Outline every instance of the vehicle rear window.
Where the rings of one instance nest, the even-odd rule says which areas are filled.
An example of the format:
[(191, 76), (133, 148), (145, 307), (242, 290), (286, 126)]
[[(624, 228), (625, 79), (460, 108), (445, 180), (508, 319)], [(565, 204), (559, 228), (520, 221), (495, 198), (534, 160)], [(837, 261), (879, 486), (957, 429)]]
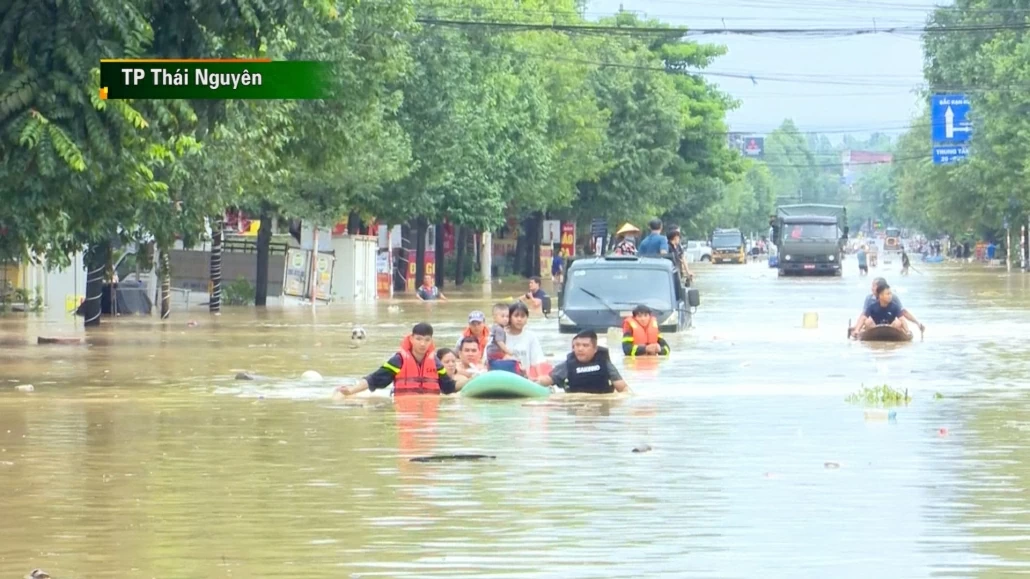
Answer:
[(836, 225), (826, 224), (793, 224), (787, 226), (787, 233), (786, 237), (789, 239), (834, 239), (838, 238)]
[(579, 309), (604, 309), (605, 305), (589, 294), (592, 293), (604, 300), (610, 307), (623, 311), (642, 304), (654, 309), (668, 312), (673, 310), (673, 283), (672, 272), (667, 270), (640, 268), (600, 268), (593, 267), (575, 269), (569, 273), (564, 292), (564, 302), (567, 307)]

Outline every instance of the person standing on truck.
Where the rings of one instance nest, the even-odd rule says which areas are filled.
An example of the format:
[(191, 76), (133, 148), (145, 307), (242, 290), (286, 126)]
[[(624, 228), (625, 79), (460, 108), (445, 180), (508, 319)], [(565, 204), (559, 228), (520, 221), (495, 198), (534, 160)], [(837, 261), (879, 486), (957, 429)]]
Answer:
[(636, 236), (641, 232), (637, 227), (627, 222), (616, 232), (617, 241), (612, 251), (613, 255), (637, 255)]
[(678, 226), (672, 226), (667, 235), (670, 251), (673, 256), (680, 273), (681, 280), (684, 286), (690, 287), (694, 276), (688, 265), (681, 239), (681, 232)]
[(669, 253), (669, 245), (668, 240), (662, 233), (663, 222), (656, 217), (649, 222), (650, 234), (642, 240), (637, 249), (638, 256), (646, 256), (655, 257)]

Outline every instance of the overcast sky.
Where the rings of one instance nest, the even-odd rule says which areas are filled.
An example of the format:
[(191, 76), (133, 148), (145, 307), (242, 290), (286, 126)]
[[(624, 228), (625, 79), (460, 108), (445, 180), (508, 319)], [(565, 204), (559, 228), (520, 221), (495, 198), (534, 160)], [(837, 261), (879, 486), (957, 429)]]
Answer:
[[(876, 130), (897, 134), (905, 128), (918, 105), (914, 91), (922, 82), (922, 56), (920, 35), (916, 32), (820, 37), (786, 34), (761, 36), (731, 34), (694, 37), (698, 41), (727, 45), (729, 53), (714, 63), (709, 71), (754, 76), (756, 80), (709, 77), (742, 102), (740, 107), (728, 115), (732, 131), (763, 133), (771, 131), (786, 118), (792, 118), (802, 131), (831, 131), (837, 140), (845, 133), (860, 136)], [(928, 0), (701, 0), (593, 0), (586, 11), (589, 18), (612, 14), (622, 8), (693, 29), (786, 28), (810, 28), (881, 29), (899, 26), (922, 27), (935, 2)]]

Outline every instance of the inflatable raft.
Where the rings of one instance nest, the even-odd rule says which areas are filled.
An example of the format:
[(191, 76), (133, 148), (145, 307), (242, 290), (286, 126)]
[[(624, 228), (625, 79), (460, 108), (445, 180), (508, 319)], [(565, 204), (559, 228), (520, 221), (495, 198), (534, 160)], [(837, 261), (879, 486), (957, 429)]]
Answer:
[(491, 399), (547, 398), (551, 393), (551, 389), (537, 384), (517, 374), (501, 370), (490, 370), (473, 378), (460, 390), (461, 395), (468, 398)]
[(879, 325), (862, 331), (858, 336), (858, 341), (883, 342), (908, 342), (913, 340), (913, 334), (888, 325)]

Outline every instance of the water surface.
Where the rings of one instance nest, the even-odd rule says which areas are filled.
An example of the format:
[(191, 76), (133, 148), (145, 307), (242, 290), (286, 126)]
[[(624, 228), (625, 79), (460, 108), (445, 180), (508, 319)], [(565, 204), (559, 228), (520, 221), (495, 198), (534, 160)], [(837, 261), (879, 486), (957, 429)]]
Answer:
[[(146, 577), (640, 577), (861, 577), (1000, 576), (1026, 572), (1029, 556), (1028, 473), (1028, 276), (971, 266), (921, 265), (909, 278), (880, 267), (908, 307), (928, 326), (924, 340), (908, 344), (862, 344), (845, 341), (847, 320), (856, 318), (871, 280), (849, 272), (841, 279), (781, 279), (757, 265), (696, 267), (703, 300), (692, 331), (669, 337), (674, 355), (660, 362), (615, 358), (637, 395), (629, 399), (559, 405), (443, 399), (392, 401), (379, 395), (335, 404), (328, 397), (332, 385), (355, 379), (380, 365), (415, 321), (431, 321), (442, 345), (452, 345), (470, 309), (484, 309), (521, 288), (446, 290), (450, 303), (395, 302), (403, 311), (374, 306), (227, 311), (217, 318), (197, 309), (164, 323), (121, 318), (88, 335), (88, 346), (35, 346), (35, 336), (69, 333), (70, 324), (0, 317), (0, 576), (19, 577), (40, 566), (58, 579)], [(883, 383), (909, 391), (914, 400), (891, 422), (843, 400), (851, 391)], [(564, 356), (570, 337), (556, 334), (556, 322), (533, 318), (530, 324), (554, 359)], [(466, 452), (496, 455), (495, 460), (438, 464), (408, 462), (414, 456)], [(353, 324), (364, 326), (371, 338), (358, 349), (349, 340)], [(234, 381), (240, 369), (274, 378), (268, 383)], [(308, 368), (323, 373), (327, 384), (300, 381)], [(801, 328), (805, 312), (818, 313), (819, 329)], [(32, 394), (14, 391), (17, 384), (34, 384)], [(633, 453), (643, 443), (653, 451)]]

